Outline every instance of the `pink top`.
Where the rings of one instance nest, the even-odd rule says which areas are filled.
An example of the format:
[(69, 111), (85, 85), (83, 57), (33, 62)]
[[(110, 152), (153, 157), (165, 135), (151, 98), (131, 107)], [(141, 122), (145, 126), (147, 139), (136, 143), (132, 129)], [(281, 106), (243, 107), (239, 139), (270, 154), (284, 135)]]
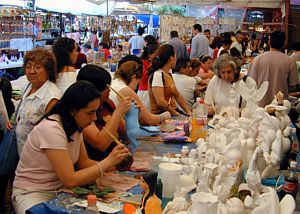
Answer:
[(45, 149), (52, 149), (67, 150), (70, 156), (72, 163), (74, 164), (79, 160), (80, 146), (80, 142), (82, 142), (82, 135), (78, 132), (75, 133), (70, 137), (74, 140), (68, 144), (67, 138), (64, 130), (62, 126), (58, 115), (50, 116), (57, 121), (53, 121), (46, 119), (42, 120), (30, 133), (24, 146), (21, 154), (20, 161), (17, 167), (15, 180), (14, 181), (14, 186), (20, 188), (30, 190), (54, 190), (64, 185), (57, 176), (45, 152)]

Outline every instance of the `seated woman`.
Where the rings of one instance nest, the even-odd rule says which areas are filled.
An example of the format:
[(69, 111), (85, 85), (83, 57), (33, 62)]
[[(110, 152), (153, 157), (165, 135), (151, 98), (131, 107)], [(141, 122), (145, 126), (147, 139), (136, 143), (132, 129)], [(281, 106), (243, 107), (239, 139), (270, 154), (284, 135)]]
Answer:
[[(73, 187), (85, 185), (95, 181), (97, 178), (102, 177), (104, 172), (111, 169), (128, 156), (128, 150), (125, 146), (121, 145), (116, 146), (107, 158), (100, 162), (97, 162), (88, 158), (84, 144), (82, 140), (82, 130), (96, 120), (96, 112), (100, 104), (100, 94), (95, 86), (86, 81), (80, 81), (75, 83), (68, 88), (59, 102), (42, 118), (29, 135), (20, 158), (13, 186), (13, 194), (12, 198), (14, 209), (17, 213), (23, 213), (32, 206), (56, 197), (57, 190), (64, 186), (69, 187)], [(75, 164), (79, 170), (75, 170)]]
[(149, 90), (148, 88), (149, 94), (151, 112), (157, 114), (165, 111), (169, 111), (173, 115), (180, 115), (176, 102), (181, 106), (185, 114), (191, 115), (191, 111), (186, 103), (184, 99), (177, 89), (175, 84), (171, 73), (171, 69), (175, 68), (176, 64), (176, 56), (173, 46), (166, 44), (159, 47), (154, 56), (151, 67), (149, 69)]
[(89, 64), (82, 68), (79, 72), (77, 76), (77, 81), (84, 80), (88, 81), (94, 85), (98, 89), (101, 94), (100, 101), (100, 105), (96, 112), (97, 118), (94, 122), (83, 130), (83, 136), (85, 145), (89, 158), (96, 160), (101, 160), (107, 157), (112, 150), (117, 144), (111, 140), (113, 139), (102, 129), (104, 127), (117, 137), (123, 141), (128, 141), (125, 132), (125, 122), (123, 118), (124, 114), (130, 109), (131, 105), (131, 98), (128, 97), (120, 102), (118, 106), (116, 107), (111, 99), (109, 99), (110, 90), (107, 85), (111, 85), (111, 76), (108, 71), (98, 66)]
[(140, 98), (142, 102), (149, 111), (150, 109), (149, 97), (148, 90), (148, 80), (149, 78), (147, 73), (150, 66), (151, 59), (155, 52), (158, 48), (159, 47), (158, 45), (150, 44), (148, 46), (144, 47), (144, 50), (142, 54), (141, 59), (143, 66), (143, 71), (142, 78), (139, 84), (138, 92), (137, 93)]
[(60, 91), (62, 95), (68, 87), (75, 82), (76, 82), (76, 70), (74, 66), (78, 57), (77, 46), (74, 39), (68, 38), (64, 37), (66, 38), (59, 38), (54, 44), (52, 48), (52, 50), (55, 56), (57, 64), (57, 75), (56, 86)]
[[(140, 81), (142, 77), (142, 65), (134, 61), (128, 61), (121, 64), (118, 70), (116, 71), (115, 76), (112, 82), (111, 87), (117, 91), (120, 94), (124, 96), (128, 96), (132, 98), (137, 104), (140, 107), (139, 120), (140, 123), (146, 125), (157, 125), (162, 122), (166, 119), (170, 118), (170, 114), (168, 112), (164, 112), (159, 115), (156, 115), (149, 112), (143, 104), (138, 96), (135, 92)], [(114, 102), (115, 105), (119, 105), (120, 99), (117, 94), (113, 92), (109, 94), (110, 99)]]
[[(257, 83), (250, 77), (246, 76), (240, 72), (240, 65), (228, 54), (223, 54), (217, 58), (213, 67), (214, 71), (216, 74), (210, 81), (207, 88), (205, 96), (205, 101), (209, 106), (209, 114), (211, 115), (215, 113), (219, 113), (222, 107), (229, 106), (230, 102), (229, 98), (230, 96), (230, 92), (233, 86), (233, 83), (237, 83), (240, 81), (245, 81), (246, 85), (251, 85)], [(235, 102), (236, 107), (240, 107), (241, 103), (241, 97), (239, 93), (238, 94), (238, 89), (236, 89)]]
[(210, 69), (212, 69), (212, 64), (213, 62), (211, 57), (206, 55), (204, 55), (199, 58), (199, 59), (201, 63), (201, 67), (198, 75), (206, 85), (207, 86), (210, 80), (214, 75), (214, 72)]
[[(45, 50), (39, 49), (35, 49), (35, 50), (27, 52), (24, 58), (24, 63), (23, 68), (26, 76), (30, 84), (26, 88), (22, 97), (22, 102), (18, 110), (17, 114), (16, 125), (16, 131), (18, 150), (19, 156), (25, 143), (28, 135), (30, 133), (34, 126), (40, 119), (46, 113), (55, 105), (60, 98), (61, 94), (57, 88), (55, 84), (56, 77), (55, 73), (56, 69), (55, 56), (50, 52)], [(13, 124), (8, 123), (6, 128), (11, 128)]]
[[(196, 79), (190, 76), (191, 70), (190, 62), (189, 58), (182, 58), (177, 60), (176, 66), (173, 70), (174, 74), (173, 75), (174, 81), (177, 88), (181, 93), (183, 97), (189, 108), (191, 110), (195, 101), (195, 98), (199, 96), (200, 88), (200, 87), (197, 83)], [(180, 106), (179, 107), (180, 110), (183, 111)]]

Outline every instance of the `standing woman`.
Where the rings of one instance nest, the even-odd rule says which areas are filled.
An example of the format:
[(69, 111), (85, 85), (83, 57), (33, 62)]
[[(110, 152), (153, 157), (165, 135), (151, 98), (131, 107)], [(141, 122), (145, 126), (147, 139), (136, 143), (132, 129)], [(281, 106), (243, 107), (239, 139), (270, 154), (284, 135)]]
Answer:
[[(51, 52), (41, 49), (37, 49), (32, 51), (27, 52), (24, 58), (24, 63), (23, 68), (25, 72), (26, 77), (30, 83), (28, 87), (26, 88), (22, 98), (22, 102), (17, 113), (16, 124), (16, 131), (18, 150), (19, 156), (26, 141), (28, 135), (31, 131), (36, 123), (40, 120), (44, 114), (48, 112), (57, 102), (60, 99), (61, 95), (55, 84), (56, 77), (55, 73), (56, 69), (56, 63), (55, 58)], [(11, 124), (8, 122), (8, 128), (11, 128)]]
[(77, 50), (77, 46), (74, 39), (68, 38), (64, 37), (66, 38), (61, 38), (57, 40), (54, 44), (52, 48), (52, 50), (56, 58), (57, 64), (57, 73), (58, 73), (57, 77), (56, 86), (60, 91), (62, 95), (68, 87), (75, 82), (76, 82), (76, 70), (74, 66), (77, 60), (78, 53)]
[(139, 85), (138, 91), (137, 93), (140, 98), (142, 102), (148, 110), (150, 110), (150, 106), (148, 88), (148, 70), (150, 66), (150, 63), (153, 57), (155, 52), (158, 48), (158, 45), (152, 44), (147, 45), (149, 46), (144, 47), (144, 50), (142, 54), (141, 59), (143, 66), (143, 72), (141, 82), (140, 80)]
[(187, 105), (184, 99), (177, 89), (171, 74), (171, 69), (175, 68), (177, 59), (174, 49), (170, 44), (166, 44), (159, 47), (155, 54), (151, 67), (149, 69), (149, 93), (151, 112), (157, 114), (165, 111), (169, 111), (173, 115), (180, 115), (179, 111), (177, 107), (176, 101), (180, 105), (187, 115), (191, 115), (191, 111)]
[[(70, 86), (66, 91), (60, 101), (42, 118), (29, 135), (20, 158), (13, 186), (13, 194), (12, 199), (14, 208), (17, 213), (22, 214), (31, 207), (42, 202), (55, 198), (59, 188), (64, 187), (71, 187), (82, 186), (94, 182), (97, 178), (102, 177), (104, 172), (110, 170), (128, 156), (128, 150), (125, 146), (121, 145), (116, 146), (107, 158), (99, 162), (94, 161), (88, 158), (82, 137), (82, 130), (96, 120), (96, 112), (100, 104), (100, 94), (96, 87), (86, 81), (79, 81)], [(75, 165), (78, 170), (75, 169)]]

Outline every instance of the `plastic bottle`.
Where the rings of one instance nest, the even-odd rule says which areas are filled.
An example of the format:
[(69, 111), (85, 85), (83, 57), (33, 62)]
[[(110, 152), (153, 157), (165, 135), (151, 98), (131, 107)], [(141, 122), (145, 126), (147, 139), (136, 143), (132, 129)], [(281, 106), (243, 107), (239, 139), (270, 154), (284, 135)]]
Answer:
[(207, 120), (208, 110), (207, 106), (201, 98), (197, 98), (196, 102), (193, 107), (192, 126), (191, 141), (194, 142), (198, 139), (201, 138), (206, 139), (207, 131)]
[(281, 197), (280, 196), (281, 200), (286, 194), (290, 194), (296, 199), (297, 192), (298, 188), (298, 179), (296, 175), (296, 171), (297, 163), (296, 161), (291, 161), (290, 164), (290, 172), (289, 176), (285, 177), (285, 178), (282, 190)]
[(87, 197), (87, 201), (88, 205), (84, 213), (87, 214), (99, 214), (99, 211), (96, 205), (97, 201), (97, 199), (96, 195), (88, 195)]

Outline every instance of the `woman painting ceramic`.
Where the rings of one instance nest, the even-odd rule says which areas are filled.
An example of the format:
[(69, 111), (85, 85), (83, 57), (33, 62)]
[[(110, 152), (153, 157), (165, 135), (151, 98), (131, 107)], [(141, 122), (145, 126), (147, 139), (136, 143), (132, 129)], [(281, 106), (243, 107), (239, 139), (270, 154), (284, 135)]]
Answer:
[(184, 99), (177, 89), (171, 74), (171, 69), (175, 68), (177, 59), (174, 49), (171, 45), (166, 44), (159, 47), (157, 51), (155, 52), (151, 67), (149, 69), (149, 85), (148, 87), (150, 103), (151, 112), (157, 114), (165, 111), (169, 111), (173, 116), (180, 114), (179, 110), (177, 106), (176, 102), (181, 106), (185, 114), (191, 115), (191, 111), (186, 103)]
[[(121, 94), (121, 95), (131, 97), (137, 104), (140, 108), (139, 116), (139, 120), (140, 124), (153, 125), (157, 125), (162, 122), (166, 119), (170, 118), (169, 112), (163, 112), (159, 115), (155, 115), (148, 111), (141, 101), (139, 97), (135, 92), (140, 81), (142, 77), (142, 65), (134, 61), (127, 61), (120, 65), (119, 69), (116, 71), (115, 76), (111, 84), (111, 87)], [(120, 101), (120, 97), (113, 91), (109, 96), (112, 101), (113, 101), (115, 105), (118, 105)]]
[[(23, 67), (25, 74), (27, 78), (30, 83), (25, 90), (22, 98), (22, 102), (17, 113), (18, 117), (16, 119), (16, 130), (18, 150), (19, 156), (26, 141), (28, 135), (31, 131), (35, 125), (45, 113), (49, 112), (51, 108), (55, 105), (60, 98), (61, 94), (54, 83), (56, 79), (55, 70), (56, 72), (56, 63), (53, 54), (48, 51), (40, 49), (38, 49), (31, 51), (27, 52), (24, 58), (24, 63)], [(12, 123), (8, 123), (6, 128), (11, 128)]]
[(131, 101), (130, 96), (121, 101), (118, 106), (115, 106), (113, 102), (109, 97), (109, 94), (112, 93), (107, 85), (111, 85), (111, 77), (110, 73), (103, 68), (95, 65), (88, 64), (82, 68), (79, 72), (77, 76), (77, 81), (83, 80), (88, 81), (94, 85), (98, 89), (101, 94), (100, 101), (100, 105), (96, 112), (97, 118), (90, 126), (86, 127), (83, 131), (83, 136), (85, 145), (89, 158), (100, 161), (108, 156), (113, 149), (117, 145), (103, 128), (105, 127), (108, 130), (123, 142), (127, 142), (127, 137), (125, 133), (125, 125), (124, 114), (130, 109), (131, 105)]
[(56, 83), (57, 87), (61, 92), (63, 94), (68, 87), (75, 82), (76, 82), (76, 70), (74, 66), (75, 62), (76, 64), (78, 54), (77, 50), (77, 46), (74, 39), (69, 38), (59, 38), (54, 44), (52, 48), (52, 50), (56, 58), (57, 64), (57, 79)]
[(102, 177), (104, 172), (112, 169), (128, 156), (128, 150), (125, 146), (121, 145), (116, 146), (107, 158), (99, 162), (89, 159), (82, 138), (82, 130), (96, 120), (96, 112), (100, 104), (100, 94), (96, 87), (87, 81), (79, 81), (70, 86), (66, 91), (60, 100), (38, 123), (29, 135), (20, 158), (13, 186), (13, 194), (12, 198), (14, 209), (17, 213), (22, 214), (31, 207), (42, 202), (55, 198), (59, 189), (64, 186), (71, 188), (71, 187), (82, 186), (94, 182), (97, 178)]
[(234, 96), (234, 103), (235, 107), (240, 108), (241, 97), (238, 91), (238, 85), (239, 81), (245, 81), (246, 85), (250, 87), (250, 85), (256, 84), (254, 80), (250, 77), (246, 76), (240, 72), (240, 66), (238, 62), (232, 57), (228, 54), (223, 55), (219, 56), (214, 65), (213, 69), (216, 74), (210, 81), (207, 88), (205, 96), (205, 101), (209, 106), (209, 114), (219, 113), (222, 107), (227, 107), (230, 103), (230, 93), (232, 90), (232, 88), (235, 84), (235, 89), (236, 93)]

